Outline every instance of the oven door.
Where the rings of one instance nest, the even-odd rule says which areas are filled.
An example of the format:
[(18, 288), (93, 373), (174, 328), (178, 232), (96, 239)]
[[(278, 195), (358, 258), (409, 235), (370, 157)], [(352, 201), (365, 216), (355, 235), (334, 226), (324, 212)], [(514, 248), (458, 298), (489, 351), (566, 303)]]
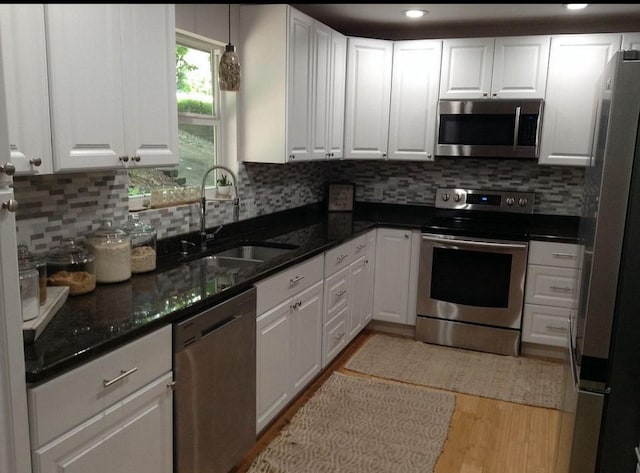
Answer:
[(483, 239), (474, 239), (445, 235), (423, 234), (419, 270), (417, 313), (421, 316), (520, 330), (522, 311), (528, 247), (527, 242), (502, 241)]

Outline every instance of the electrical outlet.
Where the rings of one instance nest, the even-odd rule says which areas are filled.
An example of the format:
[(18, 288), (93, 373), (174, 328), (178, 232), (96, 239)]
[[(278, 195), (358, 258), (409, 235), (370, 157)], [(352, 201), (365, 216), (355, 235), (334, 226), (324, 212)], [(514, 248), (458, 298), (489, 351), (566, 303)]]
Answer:
[(374, 199), (378, 200), (382, 200), (384, 197), (384, 187), (383, 185), (378, 183), (379, 184), (374, 184)]

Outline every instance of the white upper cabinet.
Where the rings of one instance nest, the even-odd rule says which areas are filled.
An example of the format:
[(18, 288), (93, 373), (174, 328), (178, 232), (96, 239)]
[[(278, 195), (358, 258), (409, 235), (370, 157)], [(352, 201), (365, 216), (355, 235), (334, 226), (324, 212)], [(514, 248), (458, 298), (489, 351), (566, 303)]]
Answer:
[(107, 169), (130, 165), (174, 165), (178, 163), (177, 146), (177, 119), (175, 69), (175, 33), (174, 4), (141, 5), (115, 4), (46, 4), (45, 8), (49, 69), (49, 78), (55, 171), (77, 171), (91, 169)]
[(564, 35), (552, 36), (547, 88), (542, 129), (539, 164), (581, 166), (586, 166), (590, 161), (591, 149), (596, 113), (596, 100), (597, 82), (604, 67), (612, 56), (621, 46), (622, 34), (610, 34)]
[(345, 159), (382, 159), (387, 157), (392, 70), (393, 42), (384, 40), (349, 37), (348, 41), (346, 94), (345, 103)]
[(243, 78), (239, 103), (239, 160), (252, 162), (281, 163), (330, 158), (332, 153), (340, 157), (342, 146), (342, 133), (346, 51), (346, 38), (328, 27), (286, 4), (252, 5), (240, 6), (241, 51)]
[(343, 157), (345, 81), (346, 69), (347, 40), (345, 36), (318, 22), (314, 22), (313, 34), (314, 38), (313, 69), (312, 100), (311, 109), (312, 113), (311, 122), (311, 159), (339, 159)]
[(550, 36), (523, 36), (522, 37), (472, 38), (444, 40), (440, 92), (440, 98), (445, 99), (512, 98), (529, 98), (533, 99), (544, 98), (549, 56)]
[(393, 47), (393, 69), (389, 126), (388, 159), (429, 161), (433, 160), (436, 130), (437, 110), (442, 42), (431, 40), (394, 42)]
[(640, 50), (640, 33), (623, 33), (622, 40), (622, 50)]
[(48, 85), (45, 36), (44, 4), (0, 4), (0, 40), (4, 70), (3, 84), (5, 88), (11, 156), (11, 162), (15, 167), (16, 175), (48, 174), (52, 172), (52, 159)]

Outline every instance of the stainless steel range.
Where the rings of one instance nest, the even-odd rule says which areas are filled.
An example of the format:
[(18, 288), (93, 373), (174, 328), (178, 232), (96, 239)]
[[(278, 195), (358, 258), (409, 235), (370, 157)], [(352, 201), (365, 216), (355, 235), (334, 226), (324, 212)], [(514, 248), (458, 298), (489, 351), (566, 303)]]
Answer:
[(525, 192), (491, 191), (451, 188), (440, 188), (436, 194), (436, 214), (434, 220), (423, 228), (419, 273), (416, 330), (416, 339), (425, 342), (500, 354), (518, 356), (520, 349), (520, 336), (528, 247), (527, 214), (533, 213), (534, 194)]

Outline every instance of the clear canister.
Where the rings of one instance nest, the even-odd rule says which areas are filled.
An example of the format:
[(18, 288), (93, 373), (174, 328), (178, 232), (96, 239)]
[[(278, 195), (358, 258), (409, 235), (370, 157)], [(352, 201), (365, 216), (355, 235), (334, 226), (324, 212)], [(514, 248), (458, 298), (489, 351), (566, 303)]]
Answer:
[(156, 251), (157, 233), (155, 228), (139, 220), (138, 214), (130, 214), (128, 222), (123, 226), (123, 230), (127, 232), (131, 240), (131, 273), (145, 273), (156, 269)]
[(19, 262), (24, 260), (34, 264), (39, 274), (39, 304), (44, 305), (47, 298), (47, 277), (46, 258), (35, 256), (29, 250), (27, 245), (23, 243), (18, 245), (18, 258)]
[(49, 285), (58, 286), (69, 286), (69, 296), (86, 294), (94, 290), (96, 286), (94, 259), (79, 243), (76, 239), (70, 238), (61, 240), (58, 246), (54, 247), (47, 257), (47, 281)]
[(112, 221), (108, 220), (103, 220), (99, 228), (87, 237), (87, 247), (89, 251), (95, 258), (94, 263), (97, 283), (113, 283), (125, 281), (131, 278), (131, 243), (129, 235), (123, 230), (113, 226)]
[(22, 312), (23, 321), (27, 321), (38, 317), (39, 313), (39, 274), (34, 263), (25, 259), (19, 260), (19, 281)]

